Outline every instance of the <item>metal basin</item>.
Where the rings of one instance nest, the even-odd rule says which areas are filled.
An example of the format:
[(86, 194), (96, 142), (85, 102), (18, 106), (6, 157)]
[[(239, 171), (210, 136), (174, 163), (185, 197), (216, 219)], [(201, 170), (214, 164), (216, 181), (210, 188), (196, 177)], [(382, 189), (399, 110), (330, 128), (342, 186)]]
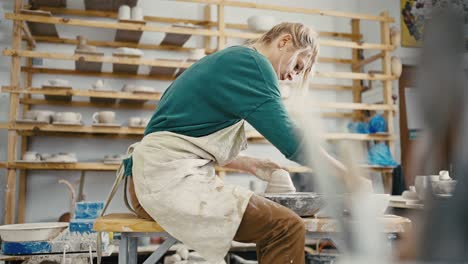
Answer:
[(311, 216), (315, 214), (322, 208), (326, 205), (325, 204), (323, 197), (315, 193), (307, 192), (299, 192), (295, 193), (266, 193), (261, 195), (268, 199), (284, 206), (290, 209), (300, 216)]

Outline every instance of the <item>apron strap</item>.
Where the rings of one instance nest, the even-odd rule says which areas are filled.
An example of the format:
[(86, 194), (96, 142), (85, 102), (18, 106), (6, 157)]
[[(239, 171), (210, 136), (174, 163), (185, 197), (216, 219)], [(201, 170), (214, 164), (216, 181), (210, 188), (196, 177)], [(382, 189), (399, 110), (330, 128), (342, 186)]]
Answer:
[[(132, 212), (136, 214), (135, 210), (131, 207), (128, 201), (127, 191), (127, 187), (128, 177), (125, 176), (125, 167), (123, 163), (121, 163), (118, 170), (117, 169), (116, 178), (109, 194), (107, 198), (103, 209), (100, 215), (102, 217), (105, 213), (109, 205), (116, 193), (123, 179), (124, 181), (124, 202), (127, 208)], [(97, 264), (101, 264), (102, 252), (102, 236), (101, 232), (97, 232), (97, 243), (96, 247), (97, 255)], [(138, 143), (135, 143), (130, 146), (127, 151), (127, 155), (129, 156), (132, 154), (135, 147)]]

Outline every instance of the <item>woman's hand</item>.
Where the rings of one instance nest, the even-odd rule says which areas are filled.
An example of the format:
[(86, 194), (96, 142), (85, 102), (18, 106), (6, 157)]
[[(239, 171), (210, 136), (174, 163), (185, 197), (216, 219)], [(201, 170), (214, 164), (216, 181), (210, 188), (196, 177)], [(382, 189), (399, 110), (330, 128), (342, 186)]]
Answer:
[(272, 172), (278, 169), (282, 169), (281, 166), (267, 159), (260, 159), (244, 156), (239, 156), (230, 163), (225, 166), (232, 169), (241, 170), (256, 176), (262, 180), (269, 181), (270, 176)]
[(274, 171), (279, 169), (283, 169), (281, 166), (267, 159), (260, 159), (250, 158), (249, 167), (250, 165), (250, 173), (265, 181), (269, 182), (271, 177), (271, 175)]

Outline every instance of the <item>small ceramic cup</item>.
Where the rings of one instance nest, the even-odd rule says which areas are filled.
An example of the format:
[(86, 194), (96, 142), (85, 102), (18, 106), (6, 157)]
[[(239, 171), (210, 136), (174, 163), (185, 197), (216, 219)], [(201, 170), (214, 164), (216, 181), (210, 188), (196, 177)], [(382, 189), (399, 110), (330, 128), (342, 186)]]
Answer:
[(25, 161), (40, 161), (41, 159), (41, 155), (39, 153), (32, 151), (28, 151), (24, 153), (22, 159)]
[(78, 123), (81, 121), (82, 117), (83, 116), (79, 113), (73, 112), (58, 112), (53, 115), (53, 118), (54, 122), (76, 123)]
[(141, 7), (134, 6), (136, 7), (131, 8), (131, 19), (134, 20), (142, 21), (143, 19), (143, 11)]
[(37, 110), (29, 110), (31, 111), (27, 111), (24, 116), (25, 119), (30, 120), (36, 120), (37, 114)]
[(137, 117), (131, 117), (129, 120), (129, 125), (134, 127), (136, 126), (140, 126), (141, 124), (141, 118)]
[(52, 80), (48, 80), (48, 84), (52, 86), (67, 86), (69, 85), (69, 81), (68, 80), (60, 79), (50, 79)]
[(50, 111), (36, 111), (36, 115), (35, 120), (41, 122), (45, 122), (50, 123), (54, 114), (54, 112)]
[(105, 81), (101, 79), (100, 79), (96, 81), (92, 86), (94, 89), (99, 90), (105, 90), (106, 86), (105, 88)]
[(45, 153), (41, 153), (40, 157), (41, 155), (41, 160), (48, 160), (52, 155), (53, 154)]
[(130, 20), (131, 18), (131, 10), (129, 6), (127, 5), (121, 5), (119, 8), (118, 12), (118, 16), (119, 20)]
[(98, 112), (94, 113), (92, 118), (94, 123), (106, 123), (104, 124), (114, 123), (116, 115), (116, 113), (112, 111), (101, 111), (103, 112)]
[(148, 124), (150, 120), (150, 118), (141, 118), (141, 122), (140, 125), (146, 127)]

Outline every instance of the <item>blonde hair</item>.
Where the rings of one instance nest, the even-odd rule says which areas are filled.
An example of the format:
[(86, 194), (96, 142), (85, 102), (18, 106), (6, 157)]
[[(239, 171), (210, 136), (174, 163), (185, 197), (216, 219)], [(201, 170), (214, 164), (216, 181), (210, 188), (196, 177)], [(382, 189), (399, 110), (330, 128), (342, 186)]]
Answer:
[(295, 48), (300, 49), (311, 48), (312, 55), (309, 61), (305, 66), (303, 73), (302, 79), (300, 83), (300, 87), (304, 87), (307, 83), (309, 77), (316, 62), (319, 53), (318, 34), (311, 28), (301, 23), (296, 23), (284, 22), (275, 26), (265, 33), (259, 38), (250, 42), (252, 44), (256, 42), (264, 44), (270, 44), (277, 38), (284, 34), (290, 34), (292, 37), (292, 43)]

